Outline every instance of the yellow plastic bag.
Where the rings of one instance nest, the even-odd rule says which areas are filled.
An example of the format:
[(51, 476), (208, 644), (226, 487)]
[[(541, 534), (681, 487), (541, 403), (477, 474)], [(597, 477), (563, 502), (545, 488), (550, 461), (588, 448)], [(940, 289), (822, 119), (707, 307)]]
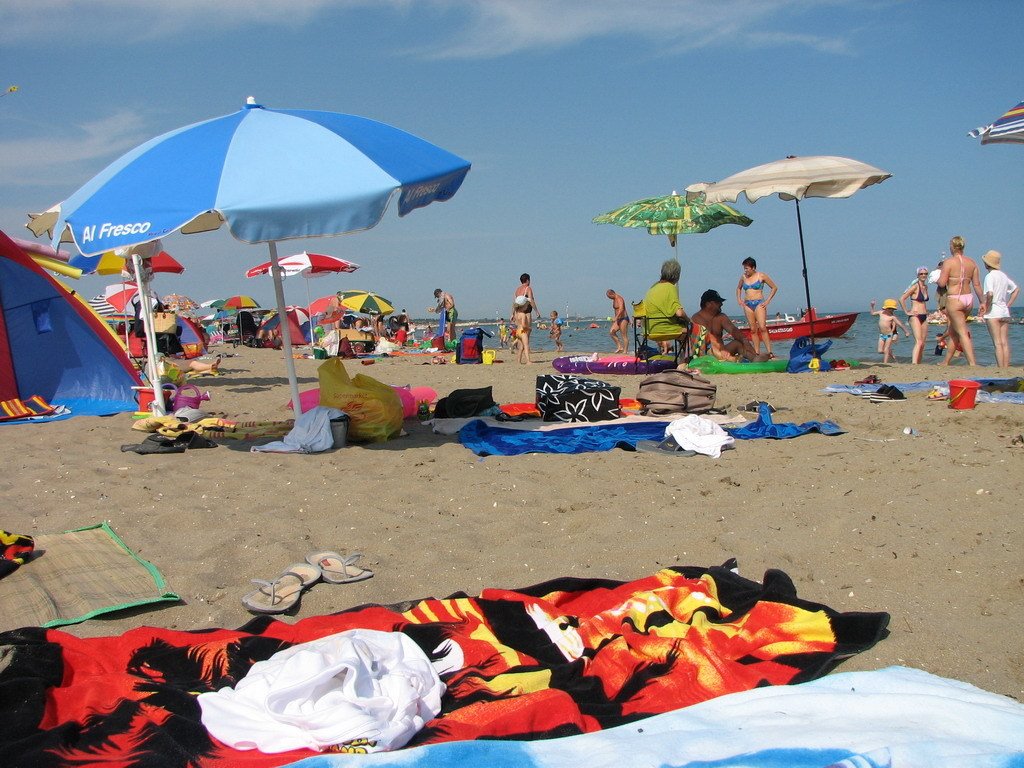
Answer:
[(318, 372), (320, 387), (320, 404), (345, 411), (349, 418), (347, 438), (352, 441), (383, 442), (400, 434), (403, 421), (403, 412), (400, 398), (393, 388), (363, 374), (350, 378), (340, 358), (332, 358), (319, 365)]

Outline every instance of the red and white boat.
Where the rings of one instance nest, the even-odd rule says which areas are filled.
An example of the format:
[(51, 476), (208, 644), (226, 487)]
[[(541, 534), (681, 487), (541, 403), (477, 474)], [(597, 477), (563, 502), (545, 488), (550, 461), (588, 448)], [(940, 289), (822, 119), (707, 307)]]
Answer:
[[(779, 319), (767, 319), (767, 329), (769, 338), (773, 340), (787, 340), (811, 335), (811, 321), (813, 316), (814, 338), (832, 338), (842, 336), (853, 326), (859, 314), (858, 312), (824, 315), (818, 315), (813, 308), (797, 319), (789, 316)], [(746, 327), (738, 327), (745, 337), (750, 339), (750, 329)]]

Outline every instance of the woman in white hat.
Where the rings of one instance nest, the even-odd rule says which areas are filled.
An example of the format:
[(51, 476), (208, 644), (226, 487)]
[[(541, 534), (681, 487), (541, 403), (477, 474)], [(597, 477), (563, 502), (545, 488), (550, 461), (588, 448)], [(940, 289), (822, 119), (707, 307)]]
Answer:
[(984, 281), (984, 316), (994, 344), (997, 366), (1002, 368), (1009, 367), (1011, 358), (1008, 334), (1010, 319), (1010, 308), (1018, 296), (1019, 288), (1001, 269), (1001, 253), (990, 249), (981, 259), (988, 271)]
[[(929, 271), (927, 267), (922, 266), (917, 268), (917, 279), (904, 291), (899, 300), (901, 307), (908, 318), (915, 342), (911, 360), (913, 364), (921, 363), (927, 340), (928, 328), (928, 309), (929, 291), (927, 282), (929, 275)], [(910, 300), (910, 308), (906, 305)]]

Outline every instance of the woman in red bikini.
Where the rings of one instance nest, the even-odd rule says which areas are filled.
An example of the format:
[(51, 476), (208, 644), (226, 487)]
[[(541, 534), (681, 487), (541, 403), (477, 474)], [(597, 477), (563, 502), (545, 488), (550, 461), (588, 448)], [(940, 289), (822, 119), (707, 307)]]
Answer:
[[(916, 281), (910, 285), (900, 298), (900, 303), (904, 312), (908, 315), (910, 326), (915, 340), (915, 344), (912, 354), (912, 364), (920, 364), (927, 341), (928, 327), (928, 314), (927, 303), (929, 299), (929, 294), (927, 282), (929, 271), (927, 267), (918, 267)], [(907, 299), (911, 300), (911, 308), (907, 309)]]
[(967, 323), (967, 318), (973, 307), (976, 294), (981, 308), (984, 301), (978, 267), (974, 260), (964, 255), (965, 240), (959, 235), (952, 238), (950, 242), (950, 256), (943, 261), (937, 285), (947, 289), (947, 313), (949, 320), (949, 331), (954, 343), (948, 346), (943, 364), (948, 365), (956, 348), (960, 346), (970, 366), (977, 365), (973, 345)]

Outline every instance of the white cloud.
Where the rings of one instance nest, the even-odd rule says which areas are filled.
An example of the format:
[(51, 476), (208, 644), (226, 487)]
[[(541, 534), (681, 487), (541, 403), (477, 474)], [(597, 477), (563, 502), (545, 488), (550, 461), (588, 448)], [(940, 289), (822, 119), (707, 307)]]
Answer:
[(628, 37), (641, 39), (676, 50), (729, 43), (753, 46), (804, 46), (835, 54), (849, 50), (843, 31), (815, 32), (804, 28), (813, 13), (844, 8), (871, 14), (898, 0), (867, 4), (851, 0), (638, 0), (216, 0), (6, 0), (4, 25), (0, 26), (0, 43), (37, 43), (41, 38), (104, 44), (128, 33), (138, 40), (186, 31), (232, 29), (254, 26), (284, 26), (299, 28), (325, 14), (388, 9), (405, 14), (432, 15), (453, 22), (447, 36), (417, 54), (448, 58), (491, 58), (521, 51), (567, 46), (599, 37)]
[(19, 185), (66, 185), (82, 182), (96, 172), (96, 168), (115, 158), (151, 136), (138, 113), (123, 111), (100, 120), (70, 127), (56, 135), (50, 131), (32, 138), (0, 140), (0, 156), (4, 157), (5, 176), (17, 180)]

